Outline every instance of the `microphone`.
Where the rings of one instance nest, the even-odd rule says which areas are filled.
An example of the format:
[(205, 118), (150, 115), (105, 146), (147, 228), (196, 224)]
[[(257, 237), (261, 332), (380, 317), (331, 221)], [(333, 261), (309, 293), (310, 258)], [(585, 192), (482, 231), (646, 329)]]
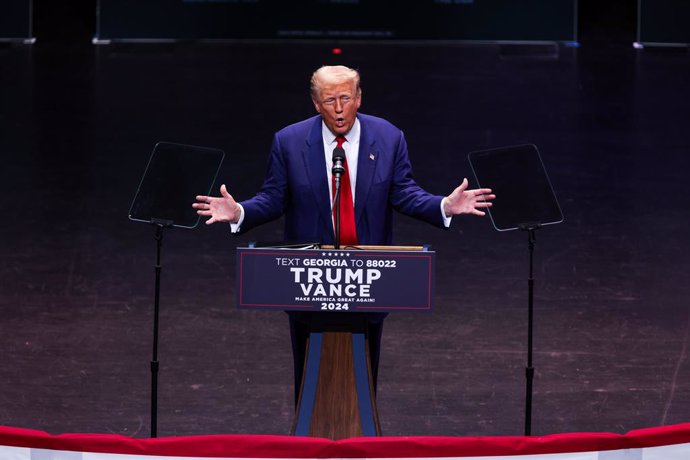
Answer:
[(333, 164), (332, 169), (332, 173), (335, 178), (338, 179), (344, 174), (345, 170), (343, 164), (345, 160), (345, 150), (341, 147), (336, 147), (333, 151), (332, 160)]

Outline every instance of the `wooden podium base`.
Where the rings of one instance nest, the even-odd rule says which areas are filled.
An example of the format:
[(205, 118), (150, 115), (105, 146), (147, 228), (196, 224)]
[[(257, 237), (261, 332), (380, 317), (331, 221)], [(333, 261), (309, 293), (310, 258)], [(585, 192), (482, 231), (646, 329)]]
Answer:
[(293, 422), (292, 434), (298, 436), (309, 436), (336, 439), (365, 436), (380, 436), (380, 427), (371, 377), (370, 361), (368, 355), (368, 346), (364, 333), (340, 332), (311, 332), (309, 338), (306, 361), (296, 416)]

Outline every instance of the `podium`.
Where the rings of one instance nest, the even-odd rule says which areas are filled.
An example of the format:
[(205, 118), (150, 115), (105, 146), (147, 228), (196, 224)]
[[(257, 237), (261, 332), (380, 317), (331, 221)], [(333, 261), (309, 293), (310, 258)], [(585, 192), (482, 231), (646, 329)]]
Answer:
[(308, 245), (301, 248), (249, 247), (237, 249), (236, 303), (238, 308), (249, 309), (313, 312), (313, 320), (310, 324), (306, 358), (291, 435), (339, 439), (352, 437), (381, 435), (366, 334), (366, 316), (352, 313), (431, 312), (434, 297), (435, 253), (425, 246), (361, 246), (339, 250), (329, 246)]

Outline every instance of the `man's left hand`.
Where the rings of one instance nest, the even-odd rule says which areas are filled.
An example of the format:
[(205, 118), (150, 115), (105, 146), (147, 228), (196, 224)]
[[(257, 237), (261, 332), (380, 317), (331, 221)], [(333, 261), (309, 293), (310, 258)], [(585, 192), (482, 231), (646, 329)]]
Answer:
[(482, 216), (486, 213), (480, 209), (491, 207), (492, 203), (489, 201), (496, 197), (489, 188), (484, 188), (467, 190), (468, 184), (466, 177), (461, 184), (445, 199), (443, 211), (447, 217), (462, 214), (470, 214)]

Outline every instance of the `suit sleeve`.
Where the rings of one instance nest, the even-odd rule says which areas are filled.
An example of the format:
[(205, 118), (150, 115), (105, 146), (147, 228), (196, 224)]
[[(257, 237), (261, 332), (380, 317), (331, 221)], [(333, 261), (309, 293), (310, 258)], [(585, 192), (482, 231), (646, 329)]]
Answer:
[(393, 167), (393, 180), (390, 195), (390, 201), (394, 209), (402, 213), (427, 222), (441, 228), (445, 228), (441, 207), (442, 196), (434, 195), (421, 188), (414, 179), (406, 142), (403, 134), (400, 130), (399, 139), (395, 151), (395, 155)]
[(262, 187), (254, 197), (240, 203), (244, 207), (245, 215), (240, 231), (242, 233), (262, 224), (280, 218), (285, 211), (288, 200), (288, 177), (287, 168), (279, 137), (275, 135), (272, 144), (267, 171)]

